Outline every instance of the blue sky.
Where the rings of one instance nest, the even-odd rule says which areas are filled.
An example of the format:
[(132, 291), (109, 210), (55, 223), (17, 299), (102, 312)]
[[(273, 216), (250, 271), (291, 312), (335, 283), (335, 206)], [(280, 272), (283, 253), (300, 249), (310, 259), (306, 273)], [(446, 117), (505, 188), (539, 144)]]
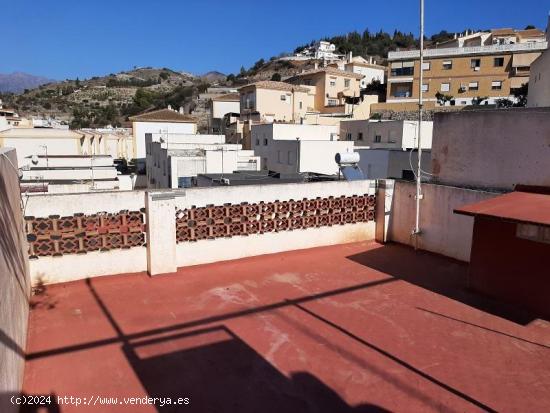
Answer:
[[(0, 62), (0, 73), (19, 71), (60, 79), (102, 75), (141, 66), (167, 67), (200, 74), (214, 69), (226, 73), (237, 72), (242, 65), (248, 67), (260, 58), (268, 58), (315, 39), (367, 28), (372, 32), (381, 29), (391, 32), (396, 29), (418, 33), (418, 0), (371, 1), (367, 0), (330, 1), (326, 0), (311, 1), (213, 0), (192, 1), (180, 0), (18, 0), (14, 1), (0, 0), (2, 36), (4, 40)], [(460, 31), (466, 28), (512, 27), (523, 28), (529, 24), (545, 29), (550, 8), (550, 0), (523, 0), (519, 8), (517, 0), (426, 0), (426, 34), (432, 34), (441, 30)]]

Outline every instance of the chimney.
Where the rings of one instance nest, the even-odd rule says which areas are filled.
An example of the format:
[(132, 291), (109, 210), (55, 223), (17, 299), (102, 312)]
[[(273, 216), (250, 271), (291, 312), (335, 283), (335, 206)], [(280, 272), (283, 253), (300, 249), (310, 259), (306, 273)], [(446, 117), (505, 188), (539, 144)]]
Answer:
[(353, 55), (352, 51), (350, 51), (348, 57), (348, 63), (351, 63), (353, 58)]
[(181, 105), (179, 108), (179, 112), (180, 114), (184, 114), (184, 109)]

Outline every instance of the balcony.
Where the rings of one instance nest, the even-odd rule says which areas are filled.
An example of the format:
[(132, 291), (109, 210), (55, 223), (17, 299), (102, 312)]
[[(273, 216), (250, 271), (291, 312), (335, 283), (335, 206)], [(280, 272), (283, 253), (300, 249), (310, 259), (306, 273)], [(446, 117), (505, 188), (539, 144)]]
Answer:
[[(548, 47), (548, 42), (538, 42), (534, 43), (528, 43), (504, 45), (478, 46), (474, 47), (453, 48), (431, 49), (424, 50), (424, 57), (431, 57), (460, 56), (465, 55), (491, 54), (495, 54), (507, 52), (530, 52), (545, 51)], [(388, 52), (388, 61), (419, 58), (419, 50), (414, 50), (410, 51)]]

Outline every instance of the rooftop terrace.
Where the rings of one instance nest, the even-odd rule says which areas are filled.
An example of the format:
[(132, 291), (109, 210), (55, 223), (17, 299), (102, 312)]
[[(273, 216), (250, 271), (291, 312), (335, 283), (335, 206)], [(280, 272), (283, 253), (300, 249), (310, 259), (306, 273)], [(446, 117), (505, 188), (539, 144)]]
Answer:
[(190, 397), (190, 406), (58, 406), (61, 412), (109, 411), (286, 412), (446, 411), (451, 412), (496, 411), (550, 411), (550, 323), (512, 311), (465, 290), (466, 264), (426, 252), (417, 252), (404, 246), (363, 242), (255, 257), (178, 269), (177, 274), (150, 278), (146, 273), (102, 277), (47, 286), (32, 300), (23, 391), (28, 394), (85, 397)]

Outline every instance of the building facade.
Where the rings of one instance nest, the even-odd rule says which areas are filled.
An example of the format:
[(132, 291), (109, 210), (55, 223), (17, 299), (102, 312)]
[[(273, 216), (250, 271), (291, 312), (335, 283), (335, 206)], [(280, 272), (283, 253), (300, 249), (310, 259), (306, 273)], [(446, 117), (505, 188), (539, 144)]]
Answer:
[(345, 152), (353, 152), (354, 142), (338, 141), (338, 126), (287, 124), (272, 123), (268, 124), (252, 125), (251, 133), (252, 148), (255, 154), (260, 157), (262, 169), (284, 174), (299, 173), (315, 173), (329, 175), (336, 175), (340, 171), (335, 161), (335, 154)]
[(313, 110), (315, 93), (315, 88), (290, 84), (285, 82), (267, 81), (261, 81), (244, 86), (239, 89), (240, 97), (240, 121), (254, 121), (271, 122), (275, 121), (284, 122), (301, 122), (305, 117), (307, 112)]
[(359, 98), (360, 94), (360, 82), (364, 75), (329, 67), (325, 67), (304, 72), (285, 80), (289, 83), (303, 87), (315, 87), (315, 93), (313, 110), (322, 113), (345, 113), (345, 105), (349, 98)]
[(149, 188), (178, 188), (196, 186), (196, 176), (200, 174), (225, 173), (232, 173), (236, 171), (256, 171), (260, 169), (260, 162), (252, 150), (243, 150), (241, 145), (225, 143), (225, 137), (220, 135), (177, 134), (169, 135), (159, 135), (147, 134), (146, 139), (147, 159), (146, 175)]
[(145, 160), (146, 156), (145, 139), (146, 134), (150, 133), (183, 134), (195, 134), (197, 131), (197, 120), (193, 117), (183, 113), (182, 108), (178, 111), (174, 110), (169, 106), (168, 108), (149, 112), (128, 118), (132, 123), (132, 127), (134, 142), (134, 152), (136, 156), (136, 165), (139, 173), (145, 173)]
[[(418, 147), (418, 121), (394, 120), (385, 121), (373, 120), (349, 120), (340, 122), (340, 140), (354, 141), (356, 146), (361, 146), (376, 149), (384, 148), (387, 149), (413, 149)], [(422, 140), (421, 145), (423, 149), (431, 149), (432, 145), (433, 125), (433, 121), (422, 121)]]
[(423, 93), (427, 107), (446, 105), (469, 105), (473, 103), (492, 104), (499, 99), (509, 99), (514, 100), (513, 91), (528, 82), (531, 63), (547, 49), (548, 44), (541, 30), (514, 31), (508, 29), (493, 31), (489, 33), (478, 33), (454, 40), (447, 44), (440, 44), (436, 48), (424, 50), (425, 59), (423, 69), (424, 81), (421, 87), (419, 80), (420, 69), (419, 51), (405, 51), (389, 52), (388, 57), (389, 66), (387, 96), (388, 105), (413, 103), (418, 100), (420, 88)]

